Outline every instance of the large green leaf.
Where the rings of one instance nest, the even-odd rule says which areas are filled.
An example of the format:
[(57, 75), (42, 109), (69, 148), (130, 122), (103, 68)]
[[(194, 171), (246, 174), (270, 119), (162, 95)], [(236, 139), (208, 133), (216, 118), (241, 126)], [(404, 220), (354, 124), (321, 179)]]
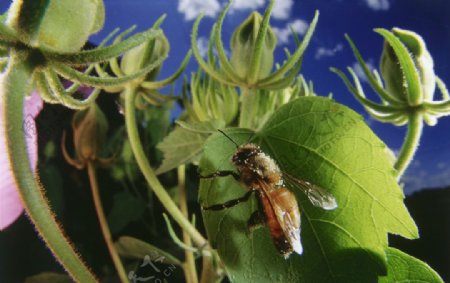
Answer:
[[(295, 191), (302, 214), (302, 241), (305, 252), (301, 255), (293, 254), (286, 260), (278, 254), (273, 245), (267, 228), (248, 232), (247, 221), (256, 207), (256, 200), (252, 199), (233, 208), (221, 211), (205, 211), (203, 216), (209, 238), (213, 246), (217, 248), (232, 281), (237, 282), (376, 282), (378, 275), (386, 274), (387, 268), (385, 251), (387, 247), (387, 233), (399, 234), (408, 238), (416, 238), (419, 232), (403, 203), (404, 196), (397, 183), (389, 152), (384, 144), (364, 123), (362, 117), (351, 110), (326, 98), (314, 97), (305, 97), (286, 104), (277, 111), (257, 134), (244, 129), (229, 129), (227, 134), (239, 144), (251, 141), (260, 144), (263, 150), (278, 162), (283, 171), (318, 185), (328, 190), (336, 197), (339, 208), (330, 212), (312, 206), (302, 193)], [(220, 134), (214, 134), (206, 143), (200, 169), (202, 175), (219, 170), (234, 169), (228, 160), (236, 149), (234, 144)], [(231, 177), (202, 180), (200, 190), (200, 203), (205, 206), (219, 203), (242, 196), (246, 190)]]
[(425, 263), (403, 252), (393, 248), (387, 248), (388, 266), (388, 272), (387, 276), (380, 277), (379, 283), (390, 283), (394, 282), (411, 283), (423, 283), (427, 282), (432, 283), (443, 283), (443, 281), (437, 273), (430, 267)]

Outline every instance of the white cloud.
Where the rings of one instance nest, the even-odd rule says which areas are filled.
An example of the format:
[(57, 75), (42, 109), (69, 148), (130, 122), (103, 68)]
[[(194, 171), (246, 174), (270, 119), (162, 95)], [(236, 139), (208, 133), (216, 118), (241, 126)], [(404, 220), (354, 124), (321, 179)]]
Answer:
[(230, 12), (241, 10), (255, 10), (265, 5), (265, 0), (234, 0), (231, 5), (230, 10)]
[(415, 168), (412, 166), (404, 173), (406, 174), (402, 176), (401, 181), (404, 185), (405, 194), (408, 195), (416, 191), (426, 188), (434, 188), (445, 187), (450, 185), (450, 167), (448, 164), (445, 166), (438, 166), (437, 170), (433, 170), (433, 172), (430, 172), (423, 170), (423, 167)]
[[(201, 57), (206, 59), (207, 58), (209, 43), (209, 39), (206, 37), (202, 36), (198, 38), (197, 39), (197, 46), (199, 50)], [(213, 44), (212, 49), (213, 55), (218, 55), (218, 53), (214, 45)], [(228, 56), (230, 55), (230, 51), (226, 48), (224, 49), (226, 56)]]
[[(352, 66), (352, 68), (359, 79), (363, 82), (368, 82), (368, 80), (363, 70), (363, 69), (358, 62), (354, 62)], [(371, 71), (375, 69), (374, 64), (373, 66), (373, 61), (374, 60), (370, 59), (366, 63), (367, 66)]]
[(203, 12), (205, 16), (212, 17), (216, 17), (220, 11), (221, 7), (218, 0), (179, 0), (177, 9), (180, 13), (184, 14), (186, 20), (188, 21), (193, 20)]
[(320, 47), (316, 50), (315, 57), (316, 60), (318, 60), (324, 57), (332, 57), (338, 52), (342, 51), (343, 49), (343, 45), (340, 43), (339, 43), (334, 47), (332, 48)]
[(284, 20), (289, 18), (294, 2), (293, 0), (276, 0), (272, 12), (272, 17), (276, 19)]
[(306, 31), (309, 25), (306, 21), (300, 19), (296, 19), (296, 20), (290, 22), (285, 25), (285, 27), (281, 28), (277, 27), (273, 27), (273, 30), (277, 36), (279, 45), (283, 44), (287, 44), (292, 33), (291, 29), (295, 32), (301, 35), (305, 34)]
[(383, 11), (389, 10), (390, 6), (390, 4), (389, 0), (365, 0), (366, 3), (368, 7), (376, 11), (378, 11), (385, 10)]
[(208, 45), (209, 41), (208, 38), (204, 37), (201, 37), (197, 38), (197, 46), (199, 50), (200, 54), (203, 58), (206, 58), (208, 50)]

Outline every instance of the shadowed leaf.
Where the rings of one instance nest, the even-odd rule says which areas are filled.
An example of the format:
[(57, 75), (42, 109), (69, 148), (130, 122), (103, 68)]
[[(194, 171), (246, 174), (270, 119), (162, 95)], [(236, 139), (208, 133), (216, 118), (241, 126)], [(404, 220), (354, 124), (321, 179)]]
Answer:
[(381, 283), (396, 282), (417, 282), (415, 283), (423, 282), (438, 283), (443, 283), (443, 281), (435, 271), (424, 262), (405, 253), (399, 250), (392, 248), (387, 248), (388, 264), (388, 275), (386, 276), (380, 277), (379, 282)]
[(157, 258), (161, 258), (160, 261), (166, 264), (172, 264), (182, 266), (182, 262), (172, 255), (150, 244), (138, 239), (128, 236), (121, 236), (115, 244), (116, 249), (121, 256), (129, 258), (133, 258), (143, 260), (145, 256), (149, 256), (153, 260)]

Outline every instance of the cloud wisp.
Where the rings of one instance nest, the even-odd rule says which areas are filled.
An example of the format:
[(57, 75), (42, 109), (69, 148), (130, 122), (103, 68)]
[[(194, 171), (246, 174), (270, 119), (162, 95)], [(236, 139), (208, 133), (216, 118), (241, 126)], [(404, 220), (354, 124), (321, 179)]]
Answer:
[(206, 58), (208, 50), (208, 46), (209, 42), (208, 38), (204, 37), (199, 37), (197, 40), (197, 45), (199, 52), (202, 57), (202, 58)]
[(366, 5), (371, 9), (375, 11), (385, 11), (389, 10), (390, 6), (390, 4), (389, 0), (365, 0)]
[[(352, 68), (359, 79), (363, 82), (367, 83), (368, 81), (367, 77), (366, 77), (364, 72), (363, 69), (358, 62), (354, 62), (352, 66)], [(376, 69), (373, 63), (373, 59), (369, 59), (366, 63), (366, 64), (371, 71), (375, 69)]]
[(300, 19), (296, 19), (288, 23), (283, 27), (273, 27), (273, 30), (277, 36), (279, 45), (287, 44), (289, 41), (290, 36), (292, 35), (292, 31), (293, 31), (298, 34), (303, 35), (304, 35), (309, 25), (306, 21)]
[(231, 5), (230, 8), (230, 12), (245, 10), (255, 10), (264, 6), (265, 2), (265, 0), (234, 0)]
[(442, 163), (438, 163), (435, 169), (430, 171), (423, 168), (418, 161), (414, 161), (411, 167), (405, 173), (402, 177), (400, 182), (404, 184), (404, 189), (406, 196), (416, 191), (419, 191), (426, 188), (434, 188), (445, 187), (450, 185), (450, 167), (446, 164)]
[(218, 0), (179, 0), (177, 9), (179, 13), (183, 13), (186, 21), (191, 21), (193, 20), (202, 13), (206, 16), (214, 18), (218, 15), (221, 9), (221, 6)]
[(277, 0), (274, 5), (272, 12), (272, 16), (274, 19), (281, 20), (285, 20), (289, 18), (290, 17), (292, 8), (294, 4), (294, 0)]
[(333, 48), (319, 47), (316, 51), (315, 56), (314, 56), (316, 60), (319, 60), (325, 57), (332, 57), (336, 55), (336, 53), (337, 53), (343, 50), (343, 44), (339, 43), (334, 47)]

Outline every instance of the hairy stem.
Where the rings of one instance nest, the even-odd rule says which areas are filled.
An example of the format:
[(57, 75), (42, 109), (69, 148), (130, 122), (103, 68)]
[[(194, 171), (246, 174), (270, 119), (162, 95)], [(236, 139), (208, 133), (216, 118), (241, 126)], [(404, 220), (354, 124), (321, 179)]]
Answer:
[(110, 230), (105, 216), (100, 196), (96, 174), (95, 166), (92, 161), (89, 161), (87, 165), (90, 184), (94, 203), (95, 208), (99, 222), (102, 233), (111, 257), (114, 265), (118, 274), (119, 278), (122, 283), (129, 283), (125, 269), (115, 248)]
[(202, 268), (202, 272), (201, 276), (200, 283), (217, 283), (221, 282), (225, 274), (223, 270), (219, 265), (219, 258), (216, 252), (213, 252), (211, 257), (208, 257), (204, 256), (203, 259)]
[(255, 99), (255, 91), (251, 91), (250, 89), (246, 88), (241, 88), (241, 103), (240, 108), (239, 127), (252, 129), (253, 124), (254, 112), (254, 111), (257, 106), (258, 105), (254, 105)]
[[(180, 196), (180, 203), (179, 205), (182, 212), (186, 218), (189, 218), (188, 211), (187, 201), (187, 197), (185, 183), (185, 165), (180, 165), (177, 170), (178, 176), (178, 185)], [(189, 250), (185, 250), (185, 256), (184, 271), (187, 283), (197, 283), (198, 281), (195, 260), (193, 252)], [(192, 242), (190, 237), (188, 233), (183, 230), (183, 242), (188, 246), (192, 246)]]
[(408, 128), (406, 136), (403, 144), (394, 166), (394, 167), (398, 172), (398, 178), (400, 178), (403, 174), (409, 165), (413, 158), (416, 151), (417, 151), (422, 133), (423, 127), (423, 119), (421, 113), (411, 113), (409, 119), (408, 124)]
[(8, 130), (5, 134), (10, 165), (22, 202), (29, 217), (41, 237), (59, 262), (75, 281), (80, 282), (97, 282), (95, 277), (84, 263), (64, 234), (61, 226), (57, 221), (54, 214), (49, 206), (44, 190), (38, 179), (33, 173), (30, 167), (30, 161), (28, 156), (23, 127), (23, 108), (25, 96), (31, 91), (33, 67), (28, 64), (27, 54), (20, 54), (12, 52), (8, 63), (8, 67), (4, 74), (3, 82), (1, 85), (4, 98), (4, 122)]
[(155, 194), (168, 212), (181, 227), (185, 231), (189, 234), (194, 243), (199, 247), (204, 247), (208, 245), (207, 241), (183, 214), (159, 181), (150, 165), (140, 140), (135, 113), (135, 104), (136, 93), (135, 89), (131, 87), (127, 87), (124, 94), (125, 100), (125, 119), (128, 136), (133, 153), (140, 169), (149, 185), (153, 190)]

